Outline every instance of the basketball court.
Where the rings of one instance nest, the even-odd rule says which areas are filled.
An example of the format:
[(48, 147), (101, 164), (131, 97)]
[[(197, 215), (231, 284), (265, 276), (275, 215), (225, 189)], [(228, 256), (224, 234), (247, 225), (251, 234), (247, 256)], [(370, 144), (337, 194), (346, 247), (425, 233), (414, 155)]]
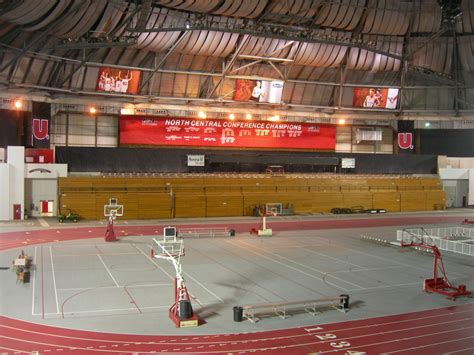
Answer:
[[(423, 293), (422, 287), (423, 280), (430, 277), (434, 257), (398, 247), (374, 243), (360, 238), (362, 236), (379, 237), (395, 242), (397, 226), (383, 226), (381, 218), (376, 219), (382, 226), (348, 229), (343, 218), (331, 220), (334, 226), (342, 225), (342, 229), (319, 229), (284, 230), (284, 224), (311, 222), (310, 218), (277, 218), (268, 218), (268, 224), (275, 229), (274, 237), (258, 237), (245, 231), (249, 224), (255, 224), (258, 220), (223, 220), (219, 222), (236, 228), (237, 236), (216, 238), (184, 238), (185, 255), (181, 257), (182, 272), (194, 311), (203, 322), (199, 327), (186, 329), (176, 328), (168, 316), (168, 309), (173, 303), (173, 282), (175, 271), (171, 262), (151, 257), (154, 235), (151, 230), (162, 232), (164, 226), (126, 226), (121, 221), (115, 228), (119, 241), (109, 243), (104, 241), (105, 226), (98, 227), (92, 226), (42, 230), (38, 240), (28, 239), (1, 252), (1, 264), (7, 267), (21, 250), (33, 257), (35, 267), (29, 284), (19, 284), (11, 271), (1, 272), (3, 308), (1, 315), (30, 322), (67, 328), (115, 333), (160, 335), (209, 334), (239, 333), (281, 329), (370, 318), (473, 303), (471, 298), (463, 297), (453, 302), (440, 295)], [(277, 316), (267, 315), (255, 324), (248, 321), (233, 322), (233, 306), (338, 296), (347, 293), (350, 297), (350, 311), (343, 313), (332, 310), (325, 310), (315, 316), (305, 312), (298, 312), (283, 320)], [(473, 280), (473, 257), (447, 253), (443, 254), (448, 277), (453, 284), (464, 283), (472, 290)], [(60, 241), (64, 235), (75, 240)], [(9, 243), (5, 236), (2, 243)], [(319, 223), (328, 222), (320, 218)]]

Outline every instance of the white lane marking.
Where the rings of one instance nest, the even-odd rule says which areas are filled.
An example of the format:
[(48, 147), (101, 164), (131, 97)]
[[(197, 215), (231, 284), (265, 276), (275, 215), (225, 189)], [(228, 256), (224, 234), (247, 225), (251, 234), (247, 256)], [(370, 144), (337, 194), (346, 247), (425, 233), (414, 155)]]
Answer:
[(59, 314), (59, 305), (57, 289), (56, 282), (54, 265), (53, 258), (53, 253), (52, 248), (53, 247), (49, 246), (50, 252), (50, 256), (52, 268), (53, 287), (54, 287), (55, 298), (57, 311), (57, 314)]
[(114, 282), (116, 286), (116, 287), (120, 287), (116, 280), (105, 263), (100, 255), (101, 254), (97, 254), (98, 257), (104, 266), (106, 270)]
[[(35, 293), (36, 275), (36, 268), (33, 268), (32, 270), (33, 274), (32, 291), (32, 315), (34, 315), (35, 307)], [(36, 266), (37, 264), (37, 247), (35, 247), (33, 263), (34, 262)]]
[(39, 218), (38, 221), (42, 227), (47, 227), (51, 226), (42, 218)]

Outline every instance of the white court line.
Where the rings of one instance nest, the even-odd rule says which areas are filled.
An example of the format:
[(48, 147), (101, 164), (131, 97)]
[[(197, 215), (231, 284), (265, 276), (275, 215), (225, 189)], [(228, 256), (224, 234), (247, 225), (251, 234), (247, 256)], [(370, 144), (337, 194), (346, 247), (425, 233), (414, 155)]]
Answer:
[(204, 286), (204, 285), (194, 278), (189, 274), (185, 272), (182, 272), (186, 275), (191, 279), (197, 283), (199, 285), (205, 290), (220, 301), (221, 303), (225, 303), (222, 299), (210, 290)]
[(116, 286), (116, 287), (120, 287), (116, 280), (111, 273), (109, 269), (101, 257), (100, 254), (97, 254), (98, 257), (104, 266), (106, 270), (114, 282)]
[[(133, 245), (134, 247), (150, 261), (156, 266), (172, 280), (174, 281), (174, 277), (165, 270), (158, 264), (155, 261), (155, 260), (145, 253), (139, 248), (135, 245)], [(150, 249), (152, 246), (149, 245)]]
[(361, 268), (364, 268), (364, 266), (363, 266), (346, 261), (341, 260), (337, 258), (329, 256), (325, 254), (314, 251), (310, 249), (307, 249), (303, 247), (299, 247), (302, 249), (311, 253), (325, 257), (329, 259), (332, 259), (340, 263), (342, 263), (350, 265)]
[[(174, 280), (174, 277), (172, 276), (167, 272), (160, 266), (149, 256), (145, 253), (139, 248), (135, 245), (133, 246), (142, 253), (149, 260), (167, 275), (172, 280)], [(185, 274), (195, 281), (198, 284), (205, 290), (218, 299), (221, 303), (225, 303), (221, 298), (208, 289), (198, 281), (195, 279), (190, 275), (184, 272), (183, 273)], [(190, 297), (191, 295), (200, 305), (204, 305), (206, 303), (201, 303), (197, 298), (190, 293)], [(149, 245), (147, 245), (151, 248), (153, 246)]]
[[(340, 243), (332, 241), (330, 243), (322, 237), (301, 237), (305, 239), (317, 238), (324, 241), (326, 245), (331, 246), (336, 245), (341, 248), (360, 254), (374, 258), (378, 259), (382, 259), (384, 262), (389, 261), (395, 264), (397, 264), (405, 267), (410, 268), (421, 270), (426, 272), (427, 268), (425, 268), (417, 266), (410, 264), (403, 263), (399, 261), (385, 257), (380, 256), (372, 254), (365, 253), (356, 249), (354, 249), (347, 247)], [(463, 277), (467, 277), (468, 275), (463, 274), (456, 272), (450, 272), (451, 275), (455, 274), (459, 275)], [(458, 276), (456, 279), (459, 278)]]
[(52, 248), (53, 247), (49, 246), (50, 252), (50, 256), (52, 267), (53, 286), (54, 288), (55, 297), (57, 312), (58, 315), (59, 313), (59, 306), (57, 290), (56, 284), (55, 273), (54, 265), (53, 260), (53, 255)]
[(42, 218), (39, 218), (38, 221), (42, 227), (47, 227), (51, 226)]
[[(55, 254), (55, 257), (71, 257), (90, 256), (95, 256), (98, 254), (96, 253), (93, 253), (89, 254)], [(105, 256), (110, 256), (129, 255), (139, 255), (139, 253), (103, 253), (100, 255)]]
[(241, 243), (246, 244), (246, 245), (255, 249), (263, 250), (265, 252), (283, 259), (295, 264), (313, 271), (320, 272), (323, 276), (323, 278), (319, 278), (311, 274), (304, 272), (304, 271), (287, 264), (281, 262), (273, 258), (251, 251), (251, 252), (269, 259), (275, 262), (279, 263), (311, 277), (332, 285), (335, 287), (348, 292), (348, 289), (330, 282), (330, 281), (324, 279), (325, 276), (329, 276), (335, 279), (337, 279), (346, 284), (352, 285), (359, 288), (362, 291), (364, 287), (337, 277), (330, 274), (331, 273), (321, 271), (321, 270), (299, 263), (283, 256), (279, 255), (275, 253), (269, 252), (261, 248), (255, 247), (250, 244), (241, 241)]
[[(132, 311), (136, 312), (136, 307), (129, 307), (131, 308), (106, 309), (94, 310), (76, 311), (64, 312), (65, 315), (88, 314), (93, 313), (107, 313), (125, 311)], [(161, 306), (151, 306), (141, 307), (139, 308), (143, 310), (162, 309), (168, 310), (170, 306), (168, 305), (165, 305)], [(216, 303), (209, 302), (205, 302), (200, 304), (202, 306), (215, 305)], [(56, 313), (45, 313), (45, 316), (52, 316), (57, 315)], [(36, 316), (41, 314), (34, 314)], [(0, 325), (1, 328), (4, 325)]]
[(404, 266), (400, 265), (396, 266), (379, 267), (369, 268), (352, 269), (348, 270), (342, 270), (331, 272), (334, 273), (348, 273), (355, 272), (372, 271), (389, 270), (393, 270), (397, 269), (404, 268)]
[[(57, 290), (61, 292), (74, 291), (90, 290), (99, 289), (115, 289), (118, 287), (116, 286), (104, 286), (102, 287), (95, 287), (75, 288), (67, 288), (59, 289)], [(135, 285), (130, 286), (126, 286), (128, 289), (133, 288), (150, 287), (165, 286), (169, 286), (169, 283), (155, 283), (151, 284)]]
[[(32, 315), (34, 315), (35, 301), (35, 290), (36, 270), (36, 266), (33, 270), (33, 274), (32, 293)], [(37, 253), (37, 248), (35, 245), (34, 255), (34, 259), (33, 259), (37, 266), (37, 257), (36, 259)]]

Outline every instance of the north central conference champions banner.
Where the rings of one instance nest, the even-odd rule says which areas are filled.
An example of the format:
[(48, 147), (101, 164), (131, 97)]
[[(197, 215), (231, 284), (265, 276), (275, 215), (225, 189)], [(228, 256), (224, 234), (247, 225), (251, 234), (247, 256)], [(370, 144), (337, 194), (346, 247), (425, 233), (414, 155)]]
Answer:
[(120, 117), (120, 145), (127, 145), (189, 146), (229, 148), (249, 148), (300, 149), (323, 150), (334, 151), (336, 131), (333, 125), (279, 122), (257, 121), (235, 121), (208, 119), (145, 117), (141, 116), (125, 115)]

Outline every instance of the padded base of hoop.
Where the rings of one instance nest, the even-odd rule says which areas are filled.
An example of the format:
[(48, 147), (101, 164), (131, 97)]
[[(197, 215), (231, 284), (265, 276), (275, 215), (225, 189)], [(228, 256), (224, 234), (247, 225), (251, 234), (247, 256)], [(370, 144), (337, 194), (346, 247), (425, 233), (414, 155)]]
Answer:
[(266, 236), (271, 237), (272, 235), (272, 229), (268, 229), (269, 228), (265, 229), (259, 229), (257, 234), (259, 235), (257, 236)]

